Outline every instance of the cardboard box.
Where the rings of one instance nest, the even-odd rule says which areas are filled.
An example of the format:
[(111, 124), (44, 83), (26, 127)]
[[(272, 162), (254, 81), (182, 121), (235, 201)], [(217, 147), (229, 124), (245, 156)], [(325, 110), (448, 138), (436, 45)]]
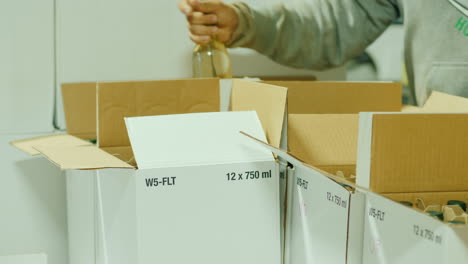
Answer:
[[(401, 107), (401, 84), (393, 83), (334, 82), (306, 81), (268, 81), (264, 83), (288, 87), (288, 112), (280, 148), (286, 149), (306, 163), (311, 164), (320, 169), (333, 174), (342, 174), (348, 178), (355, 174), (357, 139), (357, 113), (361, 111), (377, 110), (382, 111), (398, 111)], [(293, 192), (288, 185), (287, 172), (281, 171), (280, 184), (283, 196), (282, 204), (291, 204), (292, 197), (289, 197)], [(289, 245), (285, 245), (285, 252), (288, 252)], [(296, 263), (295, 258), (286, 261)], [(289, 206), (284, 206), (283, 212), (286, 216), (285, 210)], [(296, 210), (293, 214), (297, 218), (298, 211)], [(342, 145), (347, 146), (344, 152)], [(288, 163), (282, 159), (280, 155), (280, 161)], [(286, 224), (292, 220), (285, 220)]]
[[(265, 83), (288, 87), (288, 105), (287, 128), (281, 147), (307, 164), (311, 164), (322, 172), (317, 174), (330, 177), (339, 172), (348, 177), (355, 174), (358, 126), (358, 112), (363, 111), (399, 111), (401, 107), (401, 84), (393, 83), (326, 82), (296, 81), (270, 81)], [(287, 172), (287, 177), (281, 179), (282, 190), (287, 190), (286, 208), (285, 263), (300, 263), (317, 261), (321, 263), (360, 263), (362, 251), (362, 224), (364, 201), (362, 194), (351, 192), (336, 182), (328, 180), (324, 183), (312, 176), (303, 176), (313, 186), (317, 185), (322, 187), (305, 190), (298, 187), (296, 181), (297, 167)], [(336, 217), (332, 202), (323, 199), (328, 193), (345, 197), (349, 203), (353, 202), (354, 206), (340, 212), (348, 212), (350, 215)], [(317, 207), (322, 208), (321, 212), (310, 212), (308, 217), (303, 217), (299, 205), (305, 202), (310, 205), (310, 211)], [(290, 162), (282, 159), (283, 155), (279, 155), (281, 161)], [(327, 222), (323, 219), (335, 219)]]
[(284, 263), (361, 263), (362, 257), (363, 219), (365, 197), (363, 193), (348, 189), (341, 184), (344, 180), (319, 170), (301, 161), (292, 154), (274, 147), (251, 137), (255, 142), (259, 143), (292, 165), (288, 170), (288, 192), (286, 225)]
[[(399, 111), (401, 107), (401, 84), (382, 82), (373, 83), (365, 82), (334, 82), (312, 81), (265, 81), (264, 83), (280, 86), (288, 87), (288, 113), (283, 131), (283, 136), (280, 147), (286, 149), (307, 163), (333, 174), (342, 171), (347, 178), (355, 174), (357, 139), (357, 118), (356, 114), (362, 111)], [(320, 125), (320, 129), (328, 134), (316, 133), (312, 136), (308, 135), (316, 130), (316, 125)], [(281, 177), (281, 190), (286, 190), (286, 177)], [(349, 148), (343, 153), (342, 142)], [(330, 155), (330, 153), (342, 153), (342, 155)], [(341, 122), (331, 122), (326, 120), (335, 120)], [(287, 197), (284, 193), (281, 197)], [(282, 175), (286, 175), (282, 170)], [(286, 200), (282, 200), (283, 205)]]
[[(342, 171), (346, 176), (355, 175), (356, 154), (358, 126), (358, 113), (368, 111), (387, 111), (391, 112), (400, 111), (401, 107), (401, 84), (385, 82), (331, 82), (309, 81), (269, 81), (265, 83), (281, 86), (288, 88), (288, 102), (287, 131), (283, 133), (282, 148), (287, 149), (296, 156), (307, 163), (333, 174)], [(313, 136), (309, 135), (314, 132)]]
[[(342, 170), (346, 176), (355, 175), (355, 146), (349, 146), (348, 150), (353, 152), (339, 157), (321, 152), (329, 150), (328, 153), (337, 153), (341, 150), (340, 144), (334, 143), (335, 139), (347, 144), (357, 144), (357, 116), (347, 115), (340, 117), (339, 114), (355, 114), (366, 111), (399, 111), (401, 107), (401, 84), (381, 82), (332, 82), (310, 81), (265, 81), (264, 83), (280, 86), (288, 88), (288, 115), (294, 115), (291, 122), (284, 122), (283, 135), (281, 142), (281, 147), (289, 150), (306, 162), (333, 174)], [(88, 135), (87, 138), (96, 138), (96, 136), (91, 136), (96, 129), (95, 124), (95, 118), (96, 114), (90, 102), (94, 102), (96, 96), (95, 83), (83, 83), (79, 84), (64, 84), (62, 93), (64, 101), (70, 101), (70, 105), (65, 105), (65, 108), (80, 109), (80, 111), (67, 111), (67, 123), (71, 124), (67, 130), (73, 135), (83, 137), (81, 134)], [(327, 130), (333, 134), (329, 137), (320, 134), (316, 137), (310, 137), (310, 142), (304, 143), (329, 145), (327, 148), (302, 147), (303, 134), (312, 129), (315, 124), (320, 124), (323, 130)], [(227, 111), (229, 106), (231, 80), (221, 80), (220, 94), (221, 98), (221, 111)], [(287, 133), (288, 129), (297, 134), (290, 137), (293, 143), (288, 145), (287, 140)], [(325, 121), (337, 118), (341, 119), (339, 124)], [(80, 102), (88, 102), (80, 105), (75, 106), (76, 98), (80, 98)], [(344, 133), (346, 138), (342, 138), (338, 133)], [(330, 114), (330, 116), (322, 116), (314, 114)], [(302, 125), (308, 125), (308, 129), (303, 129)], [(338, 149), (333, 148), (338, 145)], [(310, 118), (307, 114), (311, 114)]]
[(362, 255), (362, 241), (363, 229), (362, 218), (364, 211), (364, 195), (359, 192), (349, 190), (330, 178), (328, 174), (313, 169), (306, 165), (295, 165), (292, 173), (288, 175), (292, 182), (288, 213), (287, 229), (286, 233), (288, 246), (285, 255), (285, 263), (361, 263)]
[[(280, 263), (279, 194), (279, 183), (277, 166), (271, 152), (258, 150), (246, 144), (242, 145), (238, 131), (246, 129), (264, 137), (261, 125), (254, 112), (225, 112), (227, 113), (193, 114), (189, 117), (184, 116), (140, 117), (126, 119), (128, 130), (140, 173), (137, 177), (136, 192), (137, 238), (139, 263), (151, 263), (155, 262), (172, 263), (200, 262), (209, 263)], [(169, 188), (157, 191), (159, 184)], [(185, 254), (178, 254), (181, 250)]]
[(357, 184), (375, 191), (366, 193), (366, 208), (363, 263), (458, 263), (468, 258), (468, 225), (450, 225), (434, 218), (416, 208), (410, 208), (397, 202), (406, 201), (415, 204), (421, 200), (427, 205), (444, 205), (449, 199), (468, 201), (468, 179), (466, 175), (466, 159), (468, 158), (466, 134), (468, 130), (468, 114), (440, 113), (361, 113), (360, 117), (357, 174)]
[[(84, 253), (93, 254), (93, 260), (98, 263), (151, 263), (155, 261), (166, 263), (198, 262), (219, 263), (280, 263), (279, 204), (278, 168), (271, 154), (263, 150), (239, 149), (238, 130), (248, 129), (261, 137), (264, 129), (269, 141), (279, 146), (286, 99), (286, 88), (242, 81), (233, 81), (232, 87), (221, 88), (218, 80), (201, 80), (190, 80), (135, 82), (97, 83), (97, 122), (98, 148), (69, 134), (12, 143), (19, 148), (31, 152), (38, 151), (67, 171), (67, 182), (70, 241), (70, 247), (90, 244), (95, 248)], [(211, 112), (220, 110), (223, 90), (232, 90), (230, 109), (238, 111), (257, 110), (261, 125), (252, 121), (252, 113), (246, 113), (251, 117), (236, 119), (237, 113), (219, 113), (223, 121), (209, 114), (201, 114), (196, 121), (183, 120), (176, 124), (171, 124), (178, 116), (127, 119), (129, 129), (125, 128), (124, 117), (173, 114), (188, 112)], [(227, 173), (248, 174), (258, 181), (227, 181)], [(77, 256), (79, 249), (70, 248), (71, 256)], [(225, 133), (226, 128), (231, 132), (236, 130), (235, 136)], [(262, 177), (266, 172), (271, 178)]]
[(410, 264), (417, 263), (465, 263), (468, 258), (468, 226), (450, 226), (423, 213), (398, 203), (375, 193), (366, 193), (366, 205), (363, 260), (363, 264), (390, 263)]

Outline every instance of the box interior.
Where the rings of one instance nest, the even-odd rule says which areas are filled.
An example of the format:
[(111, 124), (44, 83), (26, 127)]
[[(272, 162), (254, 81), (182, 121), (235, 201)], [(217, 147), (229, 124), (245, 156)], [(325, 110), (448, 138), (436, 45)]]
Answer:
[(289, 150), (300, 158), (305, 162), (313, 165), (323, 170), (336, 175), (339, 171), (343, 172), (345, 177), (350, 177), (355, 174), (356, 160), (358, 125), (358, 114), (288, 114), (288, 120)]
[(351, 177), (356, 174), (358, 119), (357, 113), (368, 111), (401, 111), (401, 84), (385, 82), (331, 82), (309, 81), (267, 81), (265, 83), (288, 87), (288, 116), (287, 145), (290, 152), (305, 162), (325, 171), (336, 175), (338, 171), (346, 177)]
[[(12, 143), (32, 152), (36, 149), (63, 169), (130, 168), (136, 165), (123, 117), (208, 112), (216, 112), (220, 110), (220, 96), (219, 79), (191, 79), (189, 80), (145, 81), (115, 82), (96, 83), (97, 100), (96, 113), (98, 147), (70, 135), (66, 137), (71, 141), (78, 141), (73, 144), (64, 146), (61, 142), (64, 136), (52, 136), (46, 139), (35, 139)], [(231, 99), (231, 110), (236, 111), (257, 111), (263, 128), (269, 142), (279, 146), (286, 105), (287, 88), (239, 80), (233, 80)], [(80, 136), (89, 132), (89, 126), (75, 125), (75, 121), (82, 123), (82, 119), (93, 118), (87, 110), (81, 118), (76, 118), (77, 114), (82, 112), (84, 107), (88, 105), (75, 103), (77, 97), (71, 96), (80, 87), (84, 86), (87, 91), (92, 90), (89, 83), (74, 85), (70, 84), (63, 87), (64, 93), (65, 116), (73, 115), (67, 119), (74, 130), (75, 135)], [(96, 101), (96, 96), (91, 97), (88, 93), (87, 97), (79, 100), (91, 100)], [(67, 91), (73, 90), (72, 94)]]

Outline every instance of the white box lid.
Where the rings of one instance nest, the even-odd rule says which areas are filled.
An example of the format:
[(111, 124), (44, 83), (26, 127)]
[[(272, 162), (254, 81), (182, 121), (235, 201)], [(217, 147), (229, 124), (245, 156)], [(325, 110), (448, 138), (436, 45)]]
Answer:
[(125, 118), (128, 133), (137, 164), (140, 169), (205, 165), (248, 162), (273, 160), (272, 153), (258, 145), (252, 144), (239, 131), (243, 131), (261, 140), (267, 141), (256, 112), (251, 111), (243, 112), (225, 112), (167, 115)]

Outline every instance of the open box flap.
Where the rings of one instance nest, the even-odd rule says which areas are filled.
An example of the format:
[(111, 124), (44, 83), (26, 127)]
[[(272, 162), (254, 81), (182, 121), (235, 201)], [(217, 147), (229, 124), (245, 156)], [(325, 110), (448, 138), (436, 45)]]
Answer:
[(269, 143), (278, 148), (280, 144), (286, 107), (287, 93), (287, 88), (249, 81), (239, 80), (233, 80), (231, 98), (231, 111), (256, 111), (261, 122)]
[(67, 133), (74, 136), (85, 139), (96, 139), (96, 82), (88, 82), (86, 83), (67, 83), (61, 85), (64, 110), (66, 122)]
[(401, 100), (402, 86), (400, 83), (382, 82), (342, 82), (312, 81), (276, 81), (267, 83), (289, 88), (288, 89), (288, 114), (337, 114), (356, 113), (367, 111), (388, 111), (393, 112), (400, 111), (401, 107)]
[(271, 153), (261, 147), (249, 145), (239, 131), (246, 131), (259, 138), (266, 140), (261, 124), (255, 112), (222, 112), (138, 117), (125, 119), (133, 151), (139, 169), (146, 169), (168, 167), (191, 166), (263, 161), (273, 160)]
[(423, 192), (435, 192), (464, 191), (468, 190), (468, 177), (466, 173), (468, 169), (468, 142), (467, 138), (468, 126), (468, 114), (445, 113), (361, 113), (360, 126), (357, 182), (362, 185), (380, 193)]
[(188, 79), (186, 80), (144, 81), (118, 82), (98, 83), (97, 113), (98, 117), (98, 142), (100, 147), (113, 147), (130, 146), (124, 119), (126, 117), (164, 115), (185, 113), (208, 112), (220, 111), (219, 79)]
[(240, 133), (245, 136), (252, 141), (256, 143), (261, 145), (264, 148), (270, 151), (278, 156), (283, 158), (287, 161), (295, 166), (301, 165), (305, 164), (300, 159), (296, 157), (291, 153), (274, 146), (267, 143), (266, 141), (251, 134), (246, 131), (241, 131)]
[(357, 148), (358, 122), (359, 116), (356, 114), (290, 114), (288, 117), (288, 139), (289, 151), (302, 160), (307, 163), (318, 167), (349, 166), (355, 166), (356, 162)]
[(468, 112), (468, 98), (456, 96), (436, 91), (433, 91), (422, 109), (425, 112)]
[(106, 152), (93, 145), (87, 145), (85, 146), (39, 146), (35, 147), (38, 151), (48, 159), (64, 170), (75, 169), (90, 169), (113, 168), (133, 168), (132, 166)]
[(41, 153), (35, 148), (41, 146), (61, 146), (65, 147), (84, 146), (89, 146), (94, 144), (89, 142), (68, 134), (58, 134), (54, 135), (38, 137), (10, 142), (12, 145), (22, 151), (31, 155), (38, 155)]
[(239, 133), (247, 138), (251, 140), (250, 141), (262, 146), (264, 148), (280, 157), (281, 157), (294, 166), (300, 166), (305, 167), (319, 173), (325, 177), (333, 181), (348, 184), (346, 185), (364, 190), (366, 190), (365, 188), (359, 187), (353, 183), (343, 178), (329, 173), (315, 166), (306, 163), (302, 161), (291, 153), (282, 149), (276, 147), (269, 144), (263, 140), (260, 139), (243, 131)]

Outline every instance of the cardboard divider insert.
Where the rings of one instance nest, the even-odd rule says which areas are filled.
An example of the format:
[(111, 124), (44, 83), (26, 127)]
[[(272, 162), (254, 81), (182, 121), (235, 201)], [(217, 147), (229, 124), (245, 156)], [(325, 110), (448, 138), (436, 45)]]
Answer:
[(447, 205), (448, 201), (453, 200), (468, 203), (468, 192), (430, 192), (426, 193), (402, 193), (382, 194), (386, 197), (398, 202), (411, 203), (412, 207), (422, 211), (428, 214), (438, 212), (444, 222), (449, 222), (456, 221), (456, 222), (468, 224), (468, 214), (458, 205)]
[(468, 191), (464, 192), (432, 192), (410, 193), (383, 193), (382, 195), (392, 200), (397, 201), (408, 201), (416, 205), (418, 199), (422, 199), (426, 205), (433, 204), (441, 204), (441, 205), (445, 204), (450, 200), (456, 200), (463, 201), (468, 203)]

